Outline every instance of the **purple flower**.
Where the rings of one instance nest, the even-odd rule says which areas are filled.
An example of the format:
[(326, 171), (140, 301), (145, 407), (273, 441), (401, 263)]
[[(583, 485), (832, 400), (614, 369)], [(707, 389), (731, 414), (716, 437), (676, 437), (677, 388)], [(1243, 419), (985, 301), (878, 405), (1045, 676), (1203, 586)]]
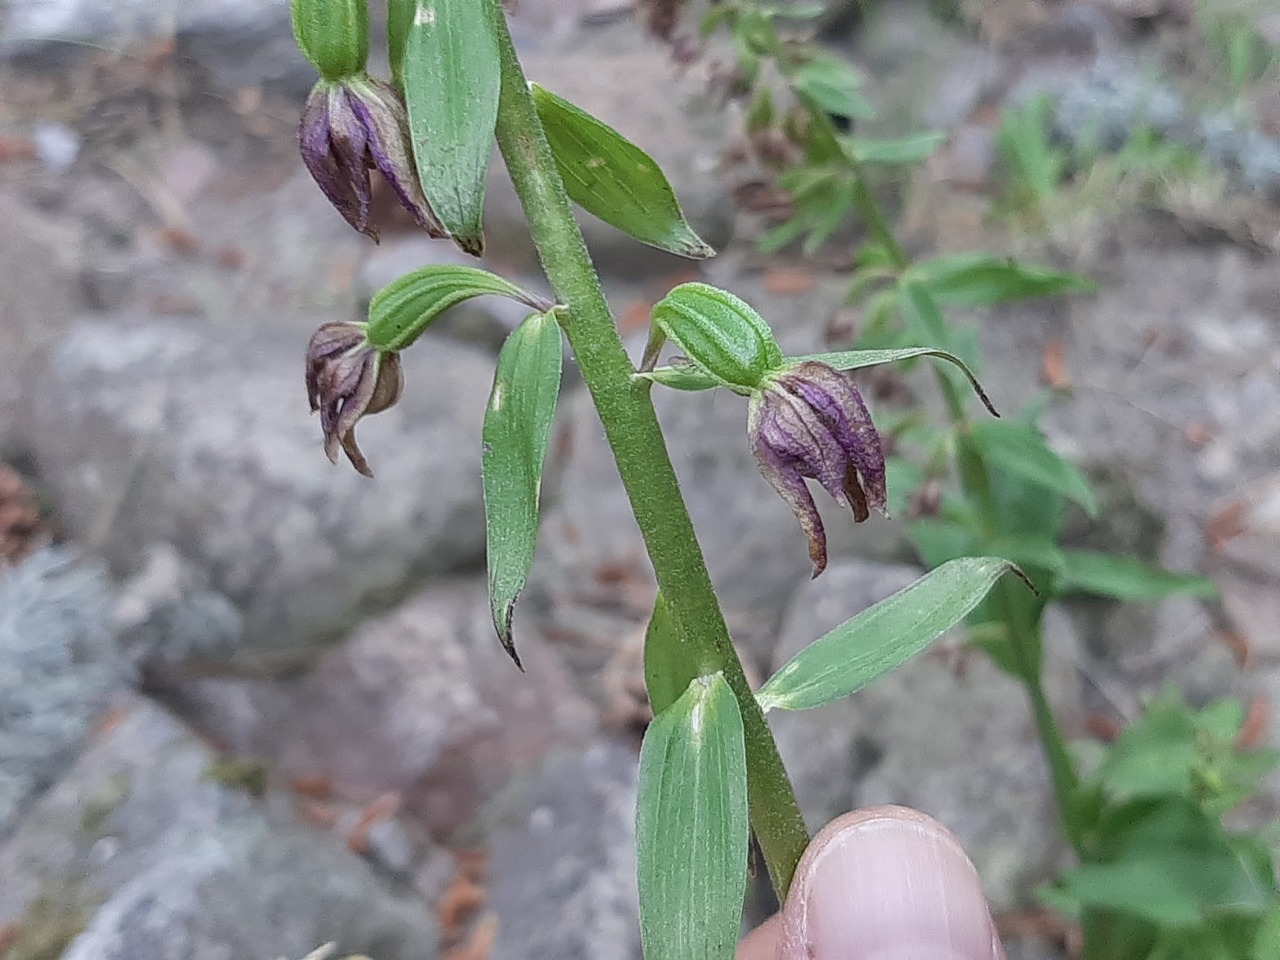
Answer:
[(312, 412), (320, 412), (325, 451), (331, 462), (336, 463), (340, 447), (357, 471), (370, 478), (373, 474), (355, 441), (354, 427), (362, 417), (383, 411), (399, 401), (403, 386), (403, 377), (398, 353), (381, 353), (367, 342), (365, 335), (366, 324), (354, 322), (334, 322), (322, 325), (310, 339), (306, 359), (306, 384)]
[(326, 197), (354, 228), (377, 242), (380, 232), (371, 222), (372, 190), (368, 171), (375, 169), (380, 172), (417, 223), (433, 237), (444, 238), (449, 235), (432, 210), (420, 186), (414, 164), (406, 108), (400, 94), (392, 85), (364, 74), (336, 81), (320, 80), (313, 89), (306, 102), (298, 135), (303, 162)]
[(860, 394), (849, 375), (818, 361), (805, 361), (768, 378), (752, 398), (748, 418), (748, 433), (754, 456), (763, 476), (789, 505), (807, 535), (814, 576), (820, 575), (827, 563), (826, 539), (822, 522), (805, 478), (816, 480), (841, 506), (852, 509), (856, 523), (867, 519), (871, 508), (886, 513), (885, 461), (880, 438)]

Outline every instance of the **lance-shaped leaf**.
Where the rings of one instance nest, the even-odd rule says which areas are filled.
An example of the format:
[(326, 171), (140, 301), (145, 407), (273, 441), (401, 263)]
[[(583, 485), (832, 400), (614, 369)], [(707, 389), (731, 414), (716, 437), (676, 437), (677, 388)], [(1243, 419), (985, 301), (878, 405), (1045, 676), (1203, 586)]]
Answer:
[(541, 297), (528, 293), (506, 279), (478, 268), (453, 265), (430, 265), (410, 272), (398, 278), (374, 295), (370, 303), (367, 336), (368, 342), (382, 351), (395, 352), (406, 348), (436, 319), (448, 309), (470, 299), (485, 295), (505, 296), (541, 311), (549, 310), (551, 305)]
[(505, 649), (519, 666), (512, 633), (512, 619), (515, 602), (525, 583), (533, 558), (538, 525), (540, 486), (561, 379), (562, 349), (561, 331), (553, 313), (542, 313), (529, 316), (509, 337), (500, 354), (483, 426), (483, 482), (486, 522), (489, 592), (495, 629)]
[(656, 716), (646, 732), (641, 750), (637, 804), (637, 866), (643, 950), (646, 960), (733, 960), (746, 889), (749, 828), (744, 733), (738, 705), (722, 674), (696, 678), (677, 701)]
[[(974, 374), (960, 358), (946, 351), (928, 347), (840, 351), (783, 358), (783, 364), (790, 365), (810, 360), (819, 361), (838, 370), (847, 371), (924, 357), (936, 357), (956, 365), (965, 376), (982, 402), (993, 415), (1000, 416)], [(678, 361), (666, 366), (638, 374), (638, 376), (669, 388), (692, 392), (711, 389), (721, 385), (717, 380), (688, 361)]]
[(1132, 601), (1152, 601), (1179, 594), (1186, 594), (1211, 599), (1218, 594), (1212, 581), (1196, 575), (1171, 571), (1131, 558), (1096, 552), (1067, 550), (1061, 552), (1061, 564), (1057, 571), (1060, 575), (1058, 591), (1082, 592)]
[(423, 190), (437, 216), (462, 249), (477, 256), (483, 251), (482, 214), (487, 173), (496, 123), (500, 84), (500, 62), (489, 3), (478, 0), (418, 0), (407, 34), (402, 71), (417, 167)]
[(1096, 516), (1099, 506), (1090, 483), (1078, 467), (1063, 458), (1050, 448), (1041, 433), (1031, 424), (1013, 421), (984, 421), (973, 424), (961, 440), (993, 466), (1011, 475), (1057, 492), (1080, 505), (1090, 517)]
[(756, 696), (763, 709), (799, 710), (815, 707), (847, 696), (910, 659), (961, 620), (979, 604), (1002, 575), (1015, 567), (1001, 558), (982, 557), (952, 560), (927, 574), (918, 581), (835, 628), (799, 652), (769, 679)]
[(715, 255), (715, 251), (698, 237), (687, 223), (672, 187), (655, 161), (620, 133), (564, 99), (533, 83), (531, 89), (537, 110), (565, 186), (572, 200), (591, 214), (645, 244), (691, 259), (704, 259)]
[(939, 303), (958, 306), (987, 306), (1004, 302), (1061, 294), (1094, 292), (1097, 286), (1086, 277), (1022, 263), (1012, 259), (988, 254), (956, 254), (921, 262), (912, 268), (911, 275), (927, 286), (931, 294)]
[(765, 374), (782, 364), (782, 354), (769, 326), (755, 310), (731, 293), (703, 283), (685, 283), (674, 288), (653, 308), (652, 321), (685, 355), (689, 361), (719, 385), (742, 391), (756, 388)]

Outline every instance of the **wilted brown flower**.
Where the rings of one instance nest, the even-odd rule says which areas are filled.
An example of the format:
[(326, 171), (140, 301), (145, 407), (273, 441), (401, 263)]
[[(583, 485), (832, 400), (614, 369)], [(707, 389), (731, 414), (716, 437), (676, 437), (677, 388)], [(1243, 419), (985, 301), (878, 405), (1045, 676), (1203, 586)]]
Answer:
[(868, 518), (871, 507), (884, 514), (887, 494), (884, 455), (879, 436), (861, 396), (850, 375), (817, 361), (804, 361), (771, 377), (751, 399), (748, 422), (749, 439), (761, 473), (791, 508), (808, 537), (814, 577), (824, 571), (827, 560), (826, 539), (822, 521), (805, 480), (816, 479), (838, 504), (852, 510), (856, 523)]
[(377, 241), (378, 227), (371, 222), (372, 191), (369, 171), (376, 169), (391, 186), (402, 205), (431, 237), (444, 238), (449, 235), (434, 213), (419, 184), (411, 145), (406, 107), (399, 92), (392, 85), (364, 74), (336, 81), (320, 80), (308, 97), (299, 130), (301, 157), (318, 186), (343, 217), (357, 230)]
[(308, 346), (306, 362), (306, 383), (311, 410), (320, 413), (325, 453), (336, 464), (340, 447), (357, 471), (368, 477), (374, 476), (355, 440), (355, 426), (362, 417), (386, 410), (399, 400), (404, 386), (399, 354), (380, 352), (367, 341), (365, 334), (367, 324), (356, 322), (334, 322), (322, 325), (313, 335)]

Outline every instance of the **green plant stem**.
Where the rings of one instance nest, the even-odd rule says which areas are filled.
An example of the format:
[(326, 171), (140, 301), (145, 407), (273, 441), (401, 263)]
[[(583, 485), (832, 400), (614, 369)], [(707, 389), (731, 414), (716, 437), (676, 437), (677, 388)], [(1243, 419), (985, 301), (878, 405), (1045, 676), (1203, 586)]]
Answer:
[(651, 560), (657, 580), (679, 634), (690, 677), (722, 671), (739, 702), (745, 728), (750, 817), (776, 892), (783, 899), (809, 838), (777, 748), (734, 649), (705, 564), (649, 394), (649, 383), (634, 376), (634, 369), (619, 336), (540, 123), (498, 0), (490, 0), (501, 56), (502, 84), (496, 132), (498, 144), (529, 222), (532, 237), (555, 295), (568, 310), (560, 312), (561, 322), (600, 417)]
[[(1023, 587), (1003, 579), (993, 590), (993, 598), (1000, 617), (1009, 631), (1010, 647), (1016, 669), (1030, 701), (1039, 737), (1049, 770), (1063, 829), (1078, 855), (1083, 853), (1081, 839), (1070, 818), (1070, 800), (1079, 783), (1078, 776), (1064, 737), (1048, 702), (1042, 679), (1042, 640), (1037, 623), (1029, 623), (1019, 614), (1017, 600), (1012, 592)], [(998, 535), (996, 501), (986, 464), (976, 452), (968, 448), (962, 435), (959, 441), (958, 464), (962, 486), (977, 504), (988, 540)], [(954, 425), (961, 434), (968, 426), (962, 416)], [(952, 385), (943, 376), (940, 380), (944, 390)]]
[[(1070, 821), (1068, 802), (1078, 784), (1078, 777), (1065, 740), (1049, 705), (1042, 681), (1041, 639), (1038, 624), (1024, 622), (1017, 612), (1017, 603), (1012, 591), (1020, 589), (1018, 585), (1003, 581), (994, 589), (994, 603), (1009, 631), (1010, 646), (1020, 679), (1026, 689), (1049, 770), (1064, 831), (1077, 851), (1081, 853), (1081, 841)], [(883, 247), (895, 269), (905, 272), (912, 264), (875, 199), (869, 183), (859, 164), (848, 159), (855, 186), (855, 205), (864, 219), (871, 237)], [(986, 464), (977, 453), (967, 448), (961, 436), (958, 463), (962, 487), (976, 503), (989, 540), (998, 534), (996, 503)], [(967, 429), (967, 403), (955, 384), (939, 370), (936, 376), (954, 428), (959, 435)], [(829, 123), (824, 114), (813, 117), (815, 122)]]

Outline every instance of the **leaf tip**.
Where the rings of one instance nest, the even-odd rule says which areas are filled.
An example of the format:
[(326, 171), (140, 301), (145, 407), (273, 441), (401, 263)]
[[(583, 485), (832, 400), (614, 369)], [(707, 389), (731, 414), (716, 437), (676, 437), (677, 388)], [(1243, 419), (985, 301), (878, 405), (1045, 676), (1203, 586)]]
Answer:
[(514, 599), (499, 610), (495, 608), (494, 615), (494, 625), (499, 640), (503, 648), (519, 670), (523, 673), (525, 669), (515, 647), (512, 626), (514, 606)]

